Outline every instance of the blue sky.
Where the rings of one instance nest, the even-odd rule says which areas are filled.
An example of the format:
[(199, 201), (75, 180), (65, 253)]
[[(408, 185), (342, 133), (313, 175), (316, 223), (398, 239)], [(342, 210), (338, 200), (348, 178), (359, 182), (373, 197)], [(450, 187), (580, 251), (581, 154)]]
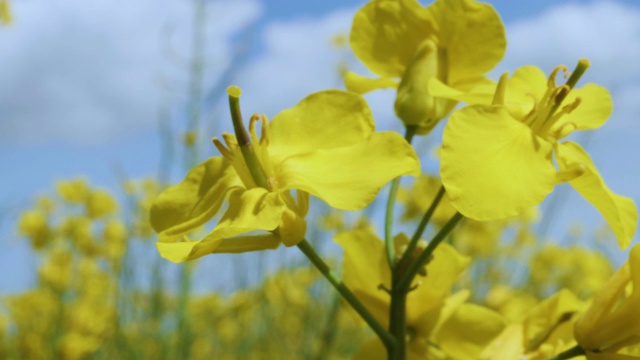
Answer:
[[(29, 205), (35, 193), (51, 191), (56, 180), (84, 176), (97, 186), (117, 187), (118, 172), (132, 178), (156, 175), (161, 154), (158, 132), (158, 114), (165, 110), (177, 135), (184, 127), (187, 99), (186, 72), (183, 62), (190, 52), (191, 1), (57, 0), (13, 0), (15, 23), (0, 30), (0, 168), (5, 170), (0, 183), (0, 262), (2, 270), (29, 271), (25, 245), (16, 240), (14, 229), (17, 213)], [(572, 67), (580, 57), (590, 58), (592, 67), (583, 79), (607, 86), (614, 97), (615, 113), (606, 125), (588, 137), (590, 153), (611, 189), (640, 201), (640, 170), (636, 158), (640, 128), (640, 68), (635, 64), (640, 56), (640, 4), (635, 1), (529, 1), (491, 0), (506, 24), (509, 43), (506, 57), (492, 75), (532, 63), (548, 71), (562, 62)], [(229, 78), (242, 88), (245, 113), (262, 112), (271, 117), (314, 91), (341, 86), (335, 68), (344, 60), (358, 72), (367, 71), (346, 51), (330, 47), (331, 36), (348, 32), (352, 15), (365, 1), (324, 0), (320, 1), (269, 0), (259, 1), (210, 1), (207, 10), (205, 93), (214, 88), (218, 80)], [(203, 105), (202, 158), (215, 153), (208, 139), (227, 126), (215, 122), (228, 120), (222, 99), (214, 97)], [(569, 192), (559, 223), (582, 222), (591, 230), (603, 222), (599, 214), (575, 194)], [(368, 96), (380, 129), (401, 129), (392, 112), (393, 92), (380, 92)], [(20, 289), (16, 280), (0, 280), (0, 292)], [(246, 52), (242, 62), (230, 63), (233, 53)], [(184, 174), (183, 167), (172, 170), (175, 180)], [(561, 233), (560, 224), (553, 231)]]

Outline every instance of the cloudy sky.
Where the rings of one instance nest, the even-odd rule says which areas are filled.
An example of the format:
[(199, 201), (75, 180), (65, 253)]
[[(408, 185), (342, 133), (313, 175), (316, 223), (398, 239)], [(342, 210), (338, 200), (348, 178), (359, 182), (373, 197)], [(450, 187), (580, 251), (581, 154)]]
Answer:
[[(119, 174), (132, 178), (157, 175), (162, 154), (158, 122), (166, 118), (177, 138), (184, 128), (189, 106), (188, 66), (192, 42), (193, 2), (185, 0), (12, 0), (15, 23), (0, 29), (0, 169), (5, 170), (0, 182), (0, 266), (19, 267), (27, 247), (13, 239), (15, 215), (27, 206), (35, 193), (51, 191), (54, 181), (83, 175), (96, 185), (115, 188)], [(212, 0), (206, 4), (203, 90), (205, 99), (199, 104), (202, 115), (201, 160), (215, 152), (208, 139), (226, 127), (228, 118), (219, 90), (232, 83), (242, 86), (244, 113), (263, 112), (270, 117), (314, 91), (342, 86), (336, 70), (343, 63), (362, 73), (366, 71), (346, 49), (332, 46), (332, 37), (348, 33), (353, 14), (365, 1), (347, 0), (302, 1), (290, 0)], [(554, 0), (526, 1), (491, 0), (507, 26), (508, 48), (506, 57), (493, 74), (534, 63), (547, 72), (561, 62), (573, 67), (579, 58), (590, 58), (592, 66), (582, 80), (598, 83), (610, 88), (616, 112), (605, 126), (584, 139), (605, 180), (614, 191), (640, 200), (640, 167), (637, 163), (640, 133), (640, 66), (640, 2), (629, 0), (558, 1)], [(383, 91), (368, 96), (380, 129), (401, 129), (392, 112), (393, 93)], [(569, 194), (561, 219), (595, 225), (603, 219), (579, 197)], [(0, 291), (15, 289), (14, 283), (0, 283)], [(179, 178), (185, 169), (173, 169), (174, 178)]]

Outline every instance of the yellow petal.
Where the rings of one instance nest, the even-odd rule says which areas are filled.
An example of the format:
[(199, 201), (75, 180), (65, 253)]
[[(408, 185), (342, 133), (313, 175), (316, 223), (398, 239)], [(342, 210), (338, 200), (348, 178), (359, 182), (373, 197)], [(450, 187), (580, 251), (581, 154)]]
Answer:
[(435, 25), (439, 48), (443, 49), (446, 58), (448, 79), (446, 83), (454, 87), (460, 82), (464, 82), (471, 78), (481, 77), (495, 66), (503, 58), (506, 47), (506, 40), (504, 27), (498, 14), (491, 5), (471, 0), (439, 0), (427, 7), (430, 17)]
[(192, 169), (183, 181), (163, 191), (153, 203), (150, 212), (150, 222), (155, 231), (159, 233), (161, 241), (169, 241), (177, 238), (203, 224), (213, 217), (218, 211), (228, 192), (240, 188), (241, 183), (232, 167), (221, 157), (212, 157)]
[(584, 305), (571, 291), (563, 289), (558, 292), (549, 298), (544, 300), (528, 313), (523, 322), (523, 332), (525, 344), (525, 348), (529, 351), (539, 348), (561, 324), (569, 320), (571, 315), (582, 310)]
[(397, 88), (398, 82), (390, 78), (381, 78), (373, 79), (348, 71), (344, 76), (345, 86), (348, 91), (354, 92), (360, 94), (364, 94), (373, 90), (385, 88)]
[(222, 245), (223, 252), (235, 252), (245, 249), (251, 250), (273, 248), (274, 244), (273, 239), (269, 237), (256, 239), (260, 242), (251, 247), (246, 244), (247, 239), (241, 239), (239, 243), (233, 245), (233, 236), (258, 230), (272, 231), (276, 229), (280, 222), (285, 205), (277, 193), (271, 193), (261, 188), (256, 188), (245, 191), (237, 190), (231, 193), (229, 200), (229, 207), (217, 226), (206, 236), (202, 240), (192, 241), (174, 242), (160, 238), (157, 247), (162, 257), (174, 262), (181, 262), (195, 259), (208, 254), (217, 252)]
[[(443, 324), (447, 322), (452, 315), (467, 301), (470, 295), (470, 290), (461, 290), (444, 299), (438, 298), (425, 299), (424, 305), (430, 309), (427, 313), (422, 309), (417, 309), (423, 313), (419, 318), (406, 316), (411, 320), (406, 324), (414, 333), (414, 338), (419, 338), (428, 341), (435, 334), (439, 331)], [(413, 285), (419, 284), (419, 278)]]
[(481, 353), (478, 359), (488, 360), (519, 359), (525, 352), (523, 334), (523, 328), (521, 324), (509, 324)]
[[(204, 246), (200, 241), (190, 241), (171, 243), (156, 242), (156, 247), (162, 257), (175, 263), (179, 263), (197, 258), (210, 253), (239, 253), (264, 250), (276, 249), (281, 243), (280, 239), (277, 235), (271, 234), (263, 234), (265, 235), (247, 236), (240, 236), (222, 239), (216, 243), (212, 242), (209, 247)], [(210, 249), (214, 249), (209, 252), (206, 252)]]
[(454, 284), (458, 278), (468, 265), (471, 259), (468, 257), (460, 254), (451, 246), (447, 244), (440, 244), (433, 253), (433, 260), (426, 265), (427, 277), (418, 276), (412, 285), (417, 285), (415, 290), (411, 291), (407, 297), (406, 310), (408, 325), (416, 328), (417, 332), (427, 336), (429, 329), (426, 328), (427, 322), (421, 319), (427, 313), (437, 307), (442, 306), (445, 300), (451, 293)]
[(427, 11), (415, 0), (379, 0), (369, 2), (358, 11), (354, 17), (350, 35), (350, 45), (357, 57), (373, 72), (384, 77), (401, 77), (407, 65), (410, 61), (418, 45), (428, 36), (433, 33), (432, 25), (427, 19)]
[(360, 300), (381, 324), (386, 327), (388, 323), (388, 314), (390, 302), (390, 295), (379, 287), (390, 289), (391, 274), (386, 258), (383, 242), (368, 230), (356, 230), (338, 233), (333, 240), (343, 248), (343, 281), (356, 295)]
[(476, 220), (494, 220), (516, 215), (540, 203), (553, 190), (555, 178), (555, 169), (551, 160), (552, 148), (551, 144), (533, 134), (527, 126), (511, 117), (506, 108), (474, 105), (459, 110), (453, 113), (444, 131), (441, 155), (441, 171), (442, 181), (452, 205), (464, 215)]
[(280, 195), (286, 204), (282, 216), (280, 224), (278, 227), (278, 234), (282, 242), (287, 246), (292, 246), (297, 244), (305, 238), (306, 226), (305, 216), (307, 211), (308, 201), (303, 194), (306, 194), (300, 190), (298, 198), (302, 200), (296, 203), (288, 190), (280, 191)]
[(635, 233), (638, 219), (638, 212), (633, 200), (613, 193), (605, 184), (587, 152), (578, 144), (571, 142), (566, 142), (558, 145), (557, 152), (558, 164), (561, 170), (570, 169), (580, 165), (584, 167), (584, 171), (582, 175), (569, 182), (579, 193), (601, 213), (613, 231), (617, 238), (619, 246), (623, 249), (629, 246)]
[(497, 313), (487, 308), (474, 304), (467, 303), (462, 305), (449, 319), (441, 328), (436, 336), (436, 340), (441, 347), (450, 355), (457, 359), (464, 360), (468, 359), (473, 360), (478, 359), (481, 351), (496, 337), (506, 328), (506, 321)]
[(418, 134), (426, 134), (431, 131), (440, 120), (447, 116), (450, 111), (455, 107), (456, 101), (444, 98), (434, 98), (429, 92), (428, 85), (430, 80), (440, 76), (440, 69), (438, 47), (434, 41), (428, 39), (419, 45), (399, 84), (394, 107), (396, 113), (406, 126), (416, 126)]
[[(581, 102), (578, 107), (571, 112), (562, 116), (558, 121), (550, 130), (554, 132), (570, 123), (571, 129), (580, 130), (594, 129), (599, 127), (604, 124), (612, 113), (613, 106), (611, 96), (606, 88), (600, 86), (595, 84), (587, 84), (581, 88), (572, 90), (563, 102), (563, 106), (573, 103), (579, 97)], [(563, 136), (567, 136), (569, 132), (563, 132)]]
[(275, 168), (279, 162), (292, 155), (301, 154), (320, 149), (327, 149), (347, 146), (359, 143), (366, 139), (374, 132), (375, 126), (370, 110), (365, 100), (357, 94), (338, 90), (328, 90), (309, 95), (294, 107), (280, 112), (270, 124), (270, 143), (268, 150)]
[(438, 79), (434, 78), (429, 81), (428, 87), (429, 91), (433, 96), (451, 99), (469, 104), (481, 104), (490, 105), (492, 102), (496, 88), (496, 83), (490, 80), (486, 79), (476, 82), (469, 88), (462, 87), (454, 88), (444, 83)]
[(548, 86), (548, 82), (547, 75), (536, 66), (529, 65), (518, 68), (507, 81), (507, 86), (505, 96), (505, 104), (514, 118), (518, 119), (524, 119), (539, 101), (541, 101), (547, 90)]
[(225, 238), (220, 244), (215, 251), (215, 253), (239, 253), (264, 250), (275, 249), (279, 246), (281, 242), (280, 237), (274, 234), (263, 234), (265, 235), (247, 236), (240, 236), (229, 238)]
[(373, 201), (380, 188), (393, 178), (403, 175), (419, 175), (420, 169), (419, 162), (412, 147), (398, 133), (388, 132), (379, 132), (373, 134), (366, 140), (352, 146), (330, 149), (320, 150), (287, 158), (279, 166), (276, 170), (279, 186), (283, 189), (297, 189), (305, 191), (322, 199), (334, 208), (346, 210), (358, 210), (363, 208)]
[[(640, 245), (635, 245), (630, 252), (629, 261), (616, 271), (604, 287), (594, 298), (588, 309), (580, 316), (575, 325), (574, 331), (576, 339), (581, 346), (588, 350), (600, 350), (605, 351), (612, 346), (615, 350), (630, 340), (637, 340), (640, 329), (640, 288)], [(621, 300), (630, 282), (633, 283), (633, 292), (623, 300)]]

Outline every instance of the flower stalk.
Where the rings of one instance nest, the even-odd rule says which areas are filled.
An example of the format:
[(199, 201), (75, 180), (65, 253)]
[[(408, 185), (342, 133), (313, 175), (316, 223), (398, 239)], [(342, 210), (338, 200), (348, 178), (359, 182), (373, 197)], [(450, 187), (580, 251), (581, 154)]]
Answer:
[(305, 239), (296, 245), (303, 253), (352, 307), (361, 317), (378, 336), (390, 353), (396, 347), (397, 342), (391, 335), (375, 318), (342, 281), (329, 267), (315, 251), (311, 245)]
[[(396, 265), (396, 258), (395, 249), (393, 241), (393, 211), (396, 201), (401, 176), (397, 178), (393, 179), (390, 187), (388, 200), (387, 202), (385, 218), (385, 246), (388, 262), (391, 269), (394, 269)], [(406, 126), (405, 139), (410, 145), (416, 132), (416, 126)]]

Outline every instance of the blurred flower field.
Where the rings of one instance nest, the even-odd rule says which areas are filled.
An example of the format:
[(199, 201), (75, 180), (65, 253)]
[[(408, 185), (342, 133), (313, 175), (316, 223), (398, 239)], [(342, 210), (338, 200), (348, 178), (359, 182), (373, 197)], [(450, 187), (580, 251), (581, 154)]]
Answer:
[[(590, 63), (580, 58), (572, 71), (561, 65), (547, 72), (529, 64), (493, 80), (485, 76), (502, 58), (506, 47), (505, 27), (493, 6), (473, 0), (437, 0), (426, 6), (414, 0), (372, 0), (355, 12), (350, 35), (337, 34), (332, 41), (342, 51), (348, 45), (372, 74), (365, 76), (349, 71), (349, 64), (343, 62), (335, 69), (349, 91), (327, 90), (300, 97), (301, 102), (269, 119), (263, 114), (242, 118), (239, 88), (226, 83), (230, 114), (218, 119), (232, 124), (234, 133), (201, 134), (203, 117), (197, 109), (202, 98), (203, 57), (194, 46), (186, 128), (163, 139), (166, 152), (178, 150), (180, 160), (167, 156), (165, 166), (180, 169), (180, 181), (161, 168), (156, 176), (131, 180), (122, 175), (116, 188), (102, 188), (84, 176), (59, 180), (46, 191), (30, 198), (12, 226), (17, 241), (27, 244), (35, 265), (32, 288), (0, 297), (0, 360), (154, 359), (223, 359), (552, 360), (570, 359), (605, 360), (640, 359), (640, 245), (633, 244), (638, 216), (634, 201), (609, 189), (586, 150), (569, 136), (574, 130), (592, 130), (604, 124), (613, 110), (609, 90), (596, 84), (577, 85)], [(565, 223), (563, 236), (546, 232), (557, 208), (540, 203), (566, 182), (602, 215), (600, 230), (588, 232), (579, 225)], [(360, 95), (385, 88), (396, 89), (393, 109), (406, 132), (378, 131), (368, 101)], [(16, 23), (9, 0), (0, 0), (0, 25)], [(441, 144), (413, 142), (415, 137), (431, 135), (445, 121)], [(621, 267), (613, 261), (621, 258), (615, 247), (631, 251)], [(439, 162), (438, 171), (424, 171), (420, 163)], [(203, 154), (201, 139), (214, 136)], [(205, 2), (193, 2), (197, 18)], [(195, 26), (194, 43), (201, 41)]]

